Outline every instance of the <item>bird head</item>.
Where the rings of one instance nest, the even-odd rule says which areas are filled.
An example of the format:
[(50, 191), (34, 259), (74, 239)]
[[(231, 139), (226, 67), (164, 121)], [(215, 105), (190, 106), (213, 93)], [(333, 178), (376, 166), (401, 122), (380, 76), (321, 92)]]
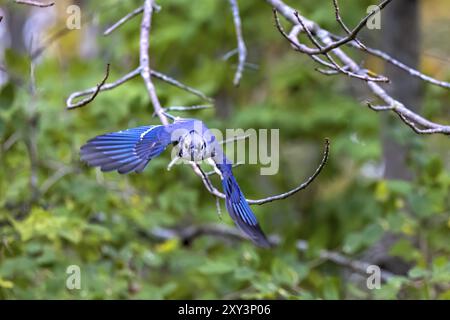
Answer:
[(205, 138), (195, 130), (192, 130), (180, 137), (179, 144), (180, 151), (179, 152), (179, 156), (190, 161), (201, 161), (211, 156), (209, 151), (208, 144)]

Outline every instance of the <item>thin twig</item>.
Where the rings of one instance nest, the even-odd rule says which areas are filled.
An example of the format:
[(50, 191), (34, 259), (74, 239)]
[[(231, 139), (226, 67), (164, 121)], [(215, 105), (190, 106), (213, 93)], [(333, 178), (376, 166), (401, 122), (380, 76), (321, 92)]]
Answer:
[(248, 135), (240, 136), (235, 136), (231, 138), (220, 141), (219, 144), (226, 144), (237, 141), (244, 140), (245, 140), (251, 137), (251, 134), (246, 134)]
[[(399, 61), (394, 58), (388, 54), (380, 50), (372, 48), (366, 46), (364, 51), (385, 61), (395, 66), (411, 75), (431, 84), (445, 88), (450, 90), (450, 82), (439, 80), (432, 77), (424, 74), (419, 71), (414, 69)], [(349, 44), (356, 46), (356, 48), (361, 49), (358, 45), (353, 42)]]
[[(276, 26), (280, 33), (290, 42), (294, 50), (299, 51), (301, 47), (307, 47), (302, 44), (298, 41), (298, 37), (299, 33), (303, 30), (302, 26), (298, 24), (293, 26), (289, 34), (286, 34), (280, 23), (277, 12), (274, 8), (273, 12)], [(311, 58), (318, 63), (327, 67), (337, 74), (341, 73), (334, 65), (320, 58), (316, 55), (307, 55)], [(343, 68), (344, 69), (348, 68), (345, 65)], [(307, 23), (304, 20), (303, 23)]]
[(193, 94), (201, 98), (206, 101), (211, 102), (215, 101), (214, 100), (214, 99), (205, 95), (205, 94), (198, 90), (188, 86), (162, 73), (158, 72), (154, 70), (151, 70), (151, 76), (168, 83), (183, 90)]
[(374, 10), (364, 17), (352, 31), (349, 30), (348, 36), (341, 38), (341, 39), (328, 44), (324, 47), (320, 48), (314, 50), (312, 54), (323, 54), (329, 52), (334, 49), (339, 47), (353, 40), (355, 40), (357, 35), (367, 23), (370, 18), (389, 4), (393, 0), (385, 0), (378, 5), (378, 10)]
[(16, 143), (20, 140), (21, 136), (21, 135), (20, 131), (16, 131), (12, 134), (6, 139), (2, 146), (1, 150), (2, 152), (6, 152)]
[(225, 199), (226, 198), (225, 194), (222, 193), (212, 185), (212, 183), (207, 174), (202, 170), (198, 164), (194, 163), (191, 165), (193, 169), (195, 174), (201, 178), (204, 185), (209, 193), (219, 198)]
[[(342, 18), (340, 13), (340, 9), (338, 4), (338, 0), (333, 0), (333, 4), (335, 9), (335, 16), (337, 21), (343, 29), (349, 36), (351, 33), (350, 29), (347, 27)], [(354, 41), (364, 50), (366, 49), (366, 46), (357, 39), (356, 36), (355, 37)]]
[(221, 208), (220, 199), (219, 197), (215, 197), (216, 207), (217, 213), (220, 220), (222, 220), (222, 213)]
[(371, 109), (378, 112), (383, 111), (389, 111), (394, 109), (394, 106), (377, 106), (373, 105), (368, 101), (366, 101), (366, 105)]
[(221, 59), (225, 61), (229, 59), (233, 56), (238, 53), (238, 48), (234, 48), (236, 49), (231, 50), (223, 55)]
[(144, 8), (143, 6), (142, 6), (138, 8), (129, 13), (107, 29), (107, 30), (104, 31), (103, 35), (106, 36), (113, 32), (113, 31), (117, 29), (128, 21), (135, 17), (143, 12)]
[(112, 83), (105, 83), (99, 88), (98, 86), (87, 89), (82, 91), (78, 91), (71, 94), (66, 101), (66, 104), (67, 108), (71, 108), (74, 99), (85, 96), (94, 94), (97, 90), (102, 91), (110, 90), (117, 87), (140, 74), (140, 68), (137, 68), (119, 79)]
[[(415, 69), (410, 67), (394, 58), (392, 56), (381, 50), (369, 47), (360, 42), (351, 41), (346, 44), (358, 49), (371, 55), (379, 58), (391, 64), (408, 73), (412, 76), (416, 77), (424, 81), (434, 85), (449, 89), (450, 87), (450, 82), (439, 80), (425, 74)], [(342, 37), (329, 33), (330, 37), (334, 40), (338, 40), (342, 38)], [(297, 27), (297, 25), (293, 27)]]
[(239, 9), (238, 5), (237, 0), (229, 0), (232, 11), (237, 41), (238, 59), (238, 64), (233, 83), (235, 86), (239, 86), (242, 75), (244, 68), (247, 55), (247, 51), (242, 32), (242, 26), (241, 19), (239, 13)]
[(306, 181), (297, 187), (285, 193), (257, 200), (248, 200), (248, 204), (255, 204), (260, 205), (274, 201), (279, 200), (285, 199), (306, 188), (311, 184), (320, 173), (326, 164), (329, 156), (330, 145), (329, 138), (325, 139), (325, 143), (323, 155), (321, 162), (316, 170), (313, 175), (309, 177)]
[(80, 101), (76, 103), (72, 103), (73, 97), (74, 99), (74, 94), (73, 94), (68, 98), (66, 102), (68, 110), (69, 109), (73, 109), (85, 106), (86, 105), (93, 101), (101, 90), (109, 76), (110, 64), (108, 63), (106, 67), (106, 72), (104, 77), (102, 81), (95, 87), (94, 91), (91, 96)]
[(214, 108), (214, 105), (208, 104), (210, 105), (203, 105), (185, 106), (172, 106), (164, 108), (165, 113), (166, 112), (175, 111), (190, 111), (203, 109), (207, 109)]
[[(246, 199), (250, 205), (262, 205), (273, 201), (285, 199), (306, 188), (315, 180), (322, 170), (326, 164), (329, 156), (330, 144), (328, 137), (325, 141), (323, 156), (322, 160), (318, 167), (312, 176), (311, 176), (304, 182), (297, 187), (287, 192), (277, 195), (260, 199), (252, 200), (254, 199)], [(202, 178), (204, 184), (209, 192), (218, 197), (225, 199), (225, 195), (219, 191), (213, 186), (206, 173), (202, 171), (195, 172)], [(199, 169), (201, 168), (197, 165), (194, 167)]]
[[(50, 36), (44, 40), (42, 41), (42, 45), (33, 51), (30, 58), (34, 59), (38, 58), (44, 51), (52, 45), (55, 41), (69, 33), (74, 30), (66, 27), (63, 27)], [(83, 15), (83, 19), (84, 21), (84, 17)]]
[(62, 166), (52, 175), (46, 180), (42, 183), (40, 190), (40, 192), (41, 196), (45, 194), (49, 189), (61, 179), (68, 174), (74, 171), (74, 168), (65, 166)]
[(432, 129), (422, 129), (418, 128), (416, 124), (412, 121), (411, 121), (406, 117), (403, 114), (396, 112), (403, 122), (407, 124), (412, 130), (418, 134), (431, 134), (440, 133), (438, 128)]
[(19, 4), (23, 4), (32, 6), (41, 7), (41, 8), (46, 7), (50, 7), (56, 4), (54, 3), (56, 2), (42, 3), (37, 1), (27, 0), (15, 0), (15, 3)]
[[(332, 57), (328, 52), (323, 53), (334, 67), (334, 69), (348, 76), (366, 81), (379, 82), (389, 82), (389, 79), (383, 76), (379, 76), (375, 78), (368, 75), (364, 72), (360, 72), (364, 70), (358, 70), (361, 74), (348, 71), (348, 66), (341, 67)], [(295, 16), (310, 40), (319, 50), (323, 50), (324, 48), (314, 37), (312, 33), (306, 26), (304, 22), (302, 17), (297, 12), (293, 12)]]

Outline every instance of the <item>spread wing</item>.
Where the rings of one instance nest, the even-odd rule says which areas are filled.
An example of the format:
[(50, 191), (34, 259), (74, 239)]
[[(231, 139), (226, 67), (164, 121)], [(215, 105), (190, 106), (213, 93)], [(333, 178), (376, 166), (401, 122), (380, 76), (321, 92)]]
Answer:
[(90, 140), (81, 147), (81, 160), (85, 161), (89, 166), (96, 166), (100, 167), (102, 171), (111, 171), (116, 170), (123, 175), (130, 172), (141, 172), (152, 158), (156, 157), (164, 151), (171, 142), (171, 130), (166, 126), (158, 125), (156, 126), (144, 126), (98, 136)]

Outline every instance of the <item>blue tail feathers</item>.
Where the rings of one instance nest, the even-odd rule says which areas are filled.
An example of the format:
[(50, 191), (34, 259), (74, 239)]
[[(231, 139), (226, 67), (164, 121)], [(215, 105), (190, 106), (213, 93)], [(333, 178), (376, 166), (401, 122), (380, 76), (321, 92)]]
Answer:
[(231, 217), (240, 230), (246, 234), (256, 245), (267, 248), (271, 246), (260, 226), (245, 197), (239, 187), (231, 171), (231, 168), (225, 169), (226, 166), (219, 166), (223, 174), (222, 184), (226, 197), (226, 207)]

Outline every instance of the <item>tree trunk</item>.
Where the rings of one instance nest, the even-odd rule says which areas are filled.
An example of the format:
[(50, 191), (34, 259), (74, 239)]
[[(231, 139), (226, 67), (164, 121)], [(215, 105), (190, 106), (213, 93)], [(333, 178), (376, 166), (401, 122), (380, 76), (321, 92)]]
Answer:
[[(384, 50), (400, 61), (413, 68), (419, 69), (420, 49), (420, 0), (395, 0), (390, 3), (382, 13), (382, 43)], [(413, 175), (407, 166), (408, 151), (409, 147), (405, 142), (401, 142), (399, 135), (401, 123), (398, 118), (386, 115), (383, 119), (382, 131), (383, 149), (383, 157), (385, 165), (385, 178), (390, 179), (397, 179), (410, 180)], [(422, 97), (420, 80), (411, 76), (405, 72), (389, 64), (385, 64), (385, 75), (390, 78), (391, 82), (386, 88), (393, 97), (407, 105), (411, 110), (416, 111), (420, 108)]]

